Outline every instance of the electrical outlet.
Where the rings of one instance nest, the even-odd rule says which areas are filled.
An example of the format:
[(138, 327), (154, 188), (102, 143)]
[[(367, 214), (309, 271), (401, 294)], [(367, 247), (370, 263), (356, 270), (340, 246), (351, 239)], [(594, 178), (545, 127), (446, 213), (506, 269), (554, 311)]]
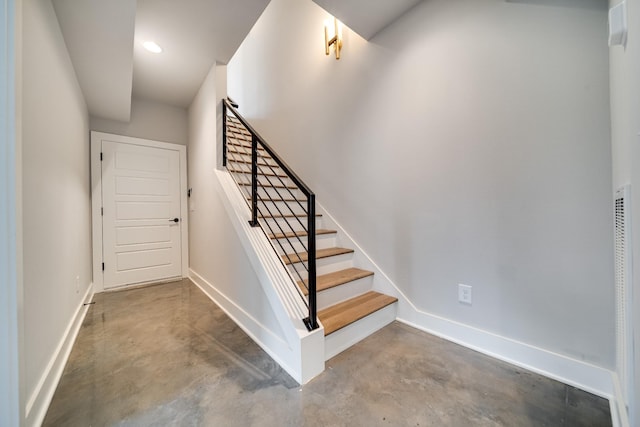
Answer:
[(463, 284), (459, 284), (458, 287), (458, 298), (460, 303), (462, 303), (470, 305), (472, 304), (472, 286), (467, 285)]
[(79, 293), (80, 289), (80, 278), (78, 274), (75, 279), (76, 289), (76, 293)]

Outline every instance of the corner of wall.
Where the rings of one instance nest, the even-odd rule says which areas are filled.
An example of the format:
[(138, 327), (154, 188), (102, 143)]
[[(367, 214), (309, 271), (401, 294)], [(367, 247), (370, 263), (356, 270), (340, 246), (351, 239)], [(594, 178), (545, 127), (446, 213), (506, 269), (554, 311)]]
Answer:
[(52, 399), (63, 373), (64, 369), (85, 317), (90, 307), (87, 303), (93, 299), (94, 292), (93, 283), (90, 283), (67, 327), (38, 382), (35, 388), (27, 398), (25, 408), (25, 424), (28, 426), (40, 426), (43, 422)]
[(620, 379), (614, 371), (612, 374), (613, 395), (610, 400), (610, 408), (612, 419), (612, 427), (632, 427), (628, 415), (622, 388), (620, 383)]

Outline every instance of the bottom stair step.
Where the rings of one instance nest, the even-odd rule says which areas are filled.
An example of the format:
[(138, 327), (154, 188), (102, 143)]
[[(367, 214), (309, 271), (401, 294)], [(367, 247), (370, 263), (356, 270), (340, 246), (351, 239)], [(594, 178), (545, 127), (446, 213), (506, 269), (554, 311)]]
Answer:
[(397, 298), (386, 295), (373, 291), (369, 292), (332, 306), (318, 312), (318, 317), (324, 327), (324, 332), (326, 336), (347, 326), (387, 306), (396, 302)]

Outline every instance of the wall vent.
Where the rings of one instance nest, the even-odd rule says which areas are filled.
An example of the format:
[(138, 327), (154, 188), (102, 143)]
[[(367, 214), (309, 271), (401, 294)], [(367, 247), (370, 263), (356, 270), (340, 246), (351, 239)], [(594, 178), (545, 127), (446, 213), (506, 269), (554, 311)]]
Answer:
[(632, 303), (631, 241), (630, 218), (630, 193), (629, 184), (618, 190), (615, 195), (615, 263), (616, 347), (616, 372), (619, 379), (624, 401), (624, 405), (628, 415), (629, 402), (633, 400), (633, 360), (632, 315), (631, 311)]

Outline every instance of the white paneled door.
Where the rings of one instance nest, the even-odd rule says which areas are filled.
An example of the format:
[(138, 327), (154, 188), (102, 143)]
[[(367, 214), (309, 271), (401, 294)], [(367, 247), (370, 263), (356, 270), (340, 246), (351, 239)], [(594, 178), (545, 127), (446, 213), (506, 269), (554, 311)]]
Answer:
[(102, 231), (103, 255), (103, 284), (105, 289), (131, 284), (149, 282), (182, 276), (181, 171), (180, 151), (170, 149), (108, 140), (103, 138), (101, 142)]

